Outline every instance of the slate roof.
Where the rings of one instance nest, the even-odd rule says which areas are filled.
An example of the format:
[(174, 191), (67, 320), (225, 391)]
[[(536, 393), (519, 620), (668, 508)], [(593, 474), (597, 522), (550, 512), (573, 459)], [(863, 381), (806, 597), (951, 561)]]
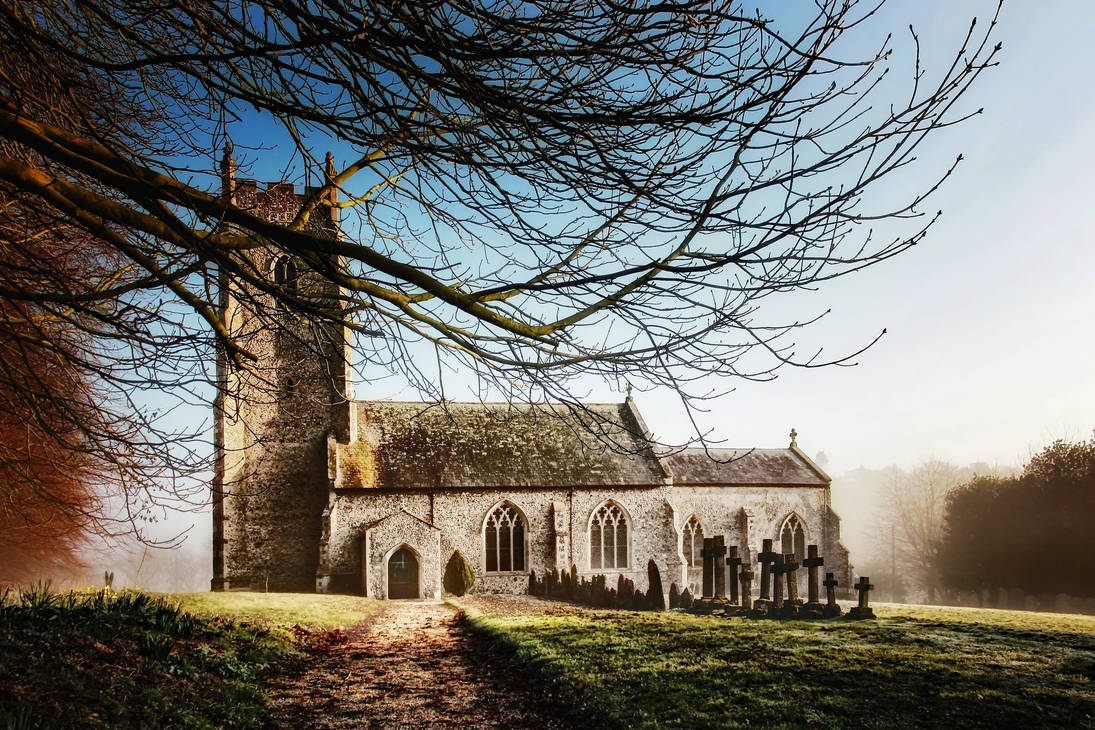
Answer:
[(358, 401), (358, 442), (337, 447), (340, 475), (336, 488), (385, 488), (389, 489), (523, 487), (551, 486), (570, 487), (665, 485), (667, 477), (652, 450), (641, 420), (628, 403), (587, 405), (581, 410), (572, 410), (561, 404), (523, 405), (468, 403), (427, 404), (419, 402)]
[(821, 473), (796, 449), (716, 449), (691, 448), (661, 457), (675, 485), (829, 485), (829, 479)]

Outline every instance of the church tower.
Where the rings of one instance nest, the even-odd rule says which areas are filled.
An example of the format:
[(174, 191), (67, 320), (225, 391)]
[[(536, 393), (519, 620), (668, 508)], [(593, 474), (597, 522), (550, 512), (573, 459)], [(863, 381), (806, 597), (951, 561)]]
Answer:
[[(240, 278), (222, 268), (219, 277), (220, 312), (236, 343), (249, 353), (239, 366), (219, 347), (216, 365), (219, 390), (214, 404), (213, 555), (213, 590), (311, 591), (315, 589), (322, 512), (327, 502), (327, 442), (329, 435), (345, 441), (349, 414), (349, 354), (346, 328), (339, 323), (343, 303), (339, 287), (314, 272), (342, 265), (336, 252), (302, 252), (309, 260), (259, 243), (241, 255), (236, 265), (265, 280), (263, 286), (241, 285)], [(222, 158), (222, 192), (237, 207), (276, 223), (291, 223), (311, 189), (299, 196), (291, 183), (269, 183), (261, 188), (254, 180), (237, 180), (230, 147)], [(339, 223), (336, 193), (331, 191), (316, 209), (304, 228), (337, 240)], [(273, 290), (299, 300), (313, 315), (300, 315), (274, 303)], [(333, 164), (328, 154), (327, 176), (333, 175)]]

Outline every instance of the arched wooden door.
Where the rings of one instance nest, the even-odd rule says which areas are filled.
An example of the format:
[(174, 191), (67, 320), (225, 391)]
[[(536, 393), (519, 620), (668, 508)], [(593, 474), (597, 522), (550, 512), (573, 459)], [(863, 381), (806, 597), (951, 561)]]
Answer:
[(400, 548), (388, 560), (388, 599), (419, 598), (418, 580), (419, 576), (418, 562), (414, 554), (407, 548)]

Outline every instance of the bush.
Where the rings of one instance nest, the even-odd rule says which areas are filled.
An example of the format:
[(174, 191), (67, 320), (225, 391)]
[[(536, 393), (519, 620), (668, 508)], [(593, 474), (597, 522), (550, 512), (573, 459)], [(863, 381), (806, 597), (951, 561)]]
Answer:
[(447, 564), (443, 576), (443, 587), (447, 593), (457, 596), (463, 596), (470, 590), (475, 580), (475, 575), (470, 564), (460, 551), (456, 549)]

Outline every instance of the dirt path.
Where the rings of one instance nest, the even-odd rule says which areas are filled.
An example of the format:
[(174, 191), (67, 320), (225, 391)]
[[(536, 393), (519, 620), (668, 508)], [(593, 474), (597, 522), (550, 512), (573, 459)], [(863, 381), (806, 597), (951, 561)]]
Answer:
[(311, 658), (302, 675), (282, 678), (272, 688), (275, 699), (275, 727), (290, 728), (541, 728), (548, 724), (537, 711), (535, 698), (522, 696), (519, 677), (503, 680), (488, 646), (470, 635), (460, 624), (458, 610), (439, 602), (393, 602), (350, 632), (350, 643)]

